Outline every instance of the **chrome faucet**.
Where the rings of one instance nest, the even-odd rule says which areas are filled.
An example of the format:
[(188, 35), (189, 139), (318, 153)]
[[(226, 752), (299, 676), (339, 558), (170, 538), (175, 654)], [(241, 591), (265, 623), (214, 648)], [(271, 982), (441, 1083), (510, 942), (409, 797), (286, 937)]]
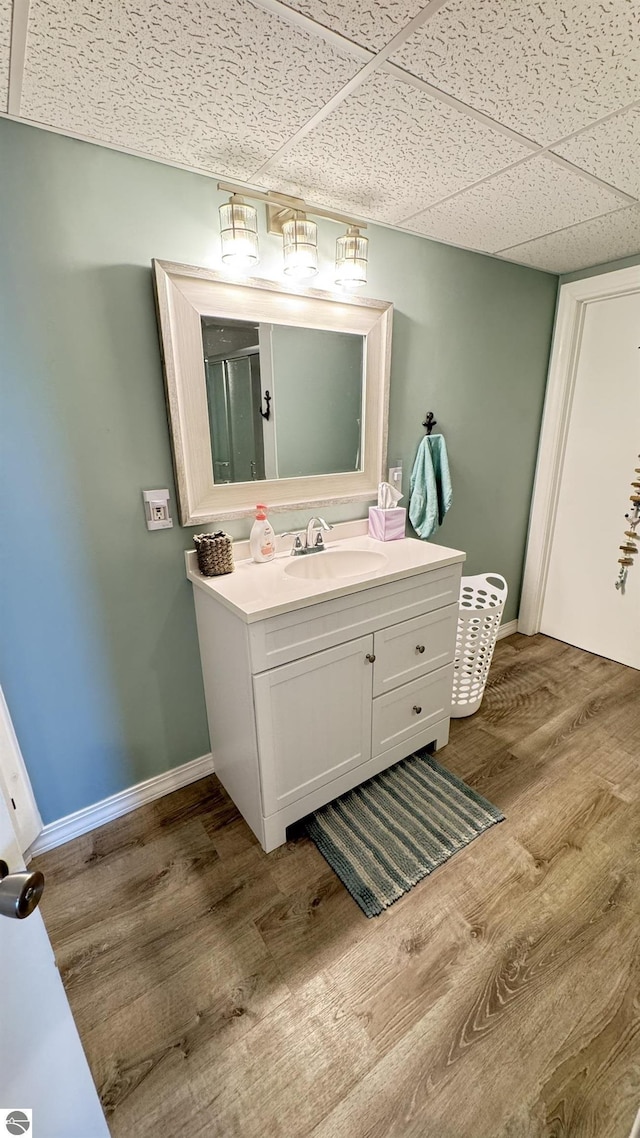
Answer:
[(279, 536), (286, 537), (293, 537), (294, 539), (291, 551), (291, 556), (297, 556), (324, 551), (325, 547), (322, 531), (328, 532), (334, 527), (319, 517), (312, 517), (307, 524), (306, 531), (287, 531)]
[[(329, 524), (321, 517), (312, 517), (309, 521), (306, 528), (306, 549), (307, 553), (323, 551), (325, 547), (322, 531), (328, 532), (334, 527)], [(316, 533), (316, 522), (318, 527)]]

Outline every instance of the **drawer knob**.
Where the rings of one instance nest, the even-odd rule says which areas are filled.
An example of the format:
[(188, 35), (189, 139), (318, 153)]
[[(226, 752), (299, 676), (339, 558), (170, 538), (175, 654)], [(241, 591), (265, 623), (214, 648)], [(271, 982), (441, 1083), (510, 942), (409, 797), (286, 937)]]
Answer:
[(425, 646), (423, 645), (418, 644), (416, 647), (416, 652), (423, 654), (425, 651)]
[(367, 654), (366, 657), (367, 662), (368, 662), (372, 664), (374, 663), (376, 658), (374, 654)]
[(413, 710), (416, 714), (420, 715), (422, 711), (422, 707), (417, 705), (413, 705)]

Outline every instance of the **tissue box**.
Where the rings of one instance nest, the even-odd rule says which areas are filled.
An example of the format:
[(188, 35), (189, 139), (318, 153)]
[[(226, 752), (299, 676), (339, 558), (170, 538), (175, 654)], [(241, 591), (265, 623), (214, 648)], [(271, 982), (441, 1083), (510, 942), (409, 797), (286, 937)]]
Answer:
[(396, 507), (386, 510), (376, 507), (369, 507), (369, 536), (381, 541), (388, 541), (401, 539), (405, 537), (406, 517), (406, 508)]

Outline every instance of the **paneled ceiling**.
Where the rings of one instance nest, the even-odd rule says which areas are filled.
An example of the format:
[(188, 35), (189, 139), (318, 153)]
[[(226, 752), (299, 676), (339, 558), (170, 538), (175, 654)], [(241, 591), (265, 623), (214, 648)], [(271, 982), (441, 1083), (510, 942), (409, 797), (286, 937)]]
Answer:
[(300, 195), (312, 203), (544, 269), (565, 272), (640, 252), (640, 0), (286, 0), (13, 0), (0, 0), (0, 104), (14, 117), (252, 185)]

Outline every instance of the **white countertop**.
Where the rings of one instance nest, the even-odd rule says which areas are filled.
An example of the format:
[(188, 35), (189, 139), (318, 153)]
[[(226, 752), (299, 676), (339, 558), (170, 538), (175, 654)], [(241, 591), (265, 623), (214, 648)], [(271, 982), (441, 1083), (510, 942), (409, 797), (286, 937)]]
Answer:
[[(198, 571), (196, 551), (186, 551), (187, 575), (194, 585), (209, 594), (247, 623), (295, 610), (435, 569), (463, 562), (466, 556), (463, 552), (413, 538), (384, 542), (364, 535), (326, 543), (326, 549), (368, 550), (384, 554), (386, 561), (381, 568), (364, 576), (335, 579), (312, 580), (293, 577), (283, 571), (292, 559), (288, 552), (281, 553), (269, 562), (258, 564), (249, 559), (236, 561), (234, 573), (213, 577), (204, 576)], [(304, 556), (322, 557), (324, 553), (312, 553)]]

